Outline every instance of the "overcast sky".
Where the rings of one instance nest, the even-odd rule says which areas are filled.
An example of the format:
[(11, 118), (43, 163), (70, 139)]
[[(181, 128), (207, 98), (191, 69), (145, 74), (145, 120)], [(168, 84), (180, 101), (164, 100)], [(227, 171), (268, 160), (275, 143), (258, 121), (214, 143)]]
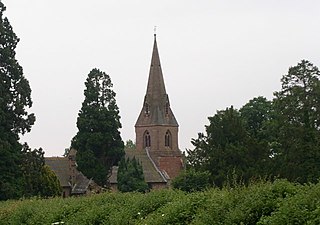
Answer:
[(32, 89), (33, 108), (29, 111), (36, 113), (37, 120), (30, 133), (21, 138), (33, 148), (42, 147), (48, 156), (61, 156), (77, 131), (76, 120), (84, 98), (84, 83), (91, 69), (98, 68), (110, 75), (116, 94), (116, 98), (120, 111), (122, 126), (121, 132), (123, 140), (135, 139), (134, 125), (141, 110), (146, 89), (153, 42), (153, 28), (157, 25), (157, 38), (160, 57), (167, 91), (173, 111), (180, 125), (179, 135), (180, 149), (192, 148), (191, 139), (197, 137), (197, 132), (204, 132), (204, 126), (208, 124), (207, 116), (213, 116), (216, 112), (232, 105), (238, 109), (255, 96), (264, 96), (271, 100), (275, 91), (279, 90), (281, 76), (286, 73), (289, 67), (295, 65), (302, 59), (306, 59), (320, 67), (320, 0), (231, 0), (227, 1), (209, 0), (92, 0), (88, 1), (80, 0), (1, 0), (7, 7), (6, 14), (17, 36), (21, 39), (16, 50), (17, 58)]

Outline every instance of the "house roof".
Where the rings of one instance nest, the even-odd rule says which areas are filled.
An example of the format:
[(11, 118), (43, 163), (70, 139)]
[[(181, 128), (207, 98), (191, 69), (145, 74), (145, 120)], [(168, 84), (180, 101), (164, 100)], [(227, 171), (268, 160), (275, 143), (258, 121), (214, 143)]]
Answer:
[(69, 171), (69, 162), (68, 158), (62, 157), (45, 157), (45, 164), (49, 166), (55, 173), (59, 180), (62, 187), (66, 187), (69, 186), (71, 187)]
[(71, 187), (72, 189), (72, 194), (81, 194), (86, 193), (88, 187), (93, 181), (85, 176), (79, 171), (75, 168), (74, 172), (75, 178), (74, 184), (71, 183), (70, 158), (66, 157), (45, 157), (45, 162), (55, 173), (59, 180), (62, 187)]
[(86, 193), (87, 190), (89, 185), (93, 182), (92, 179), (89, 179), (80, 172), (79, 172), (76, 177), (76, 182), (73, 188), (72, 189), (72, 194), (81, 194)]
[[(161, 174), (160, 175), (160, 171), (157, 171), (156, 167), (152, 162), (145, 151), (143, 151), (132, 149), (126, 149), (125, 153), (126, 153), (125, 157), (130, 159), (134, 157), (137, 159), (142, 166), (145, 180), (148, 183), (167, 183), (167, 181), (165, 175)], [(114, 166), (112, 170), (112, 173), (108, 181), (112, 184), (116, 184), (117, 182), (117, 177), (118, 167)]]

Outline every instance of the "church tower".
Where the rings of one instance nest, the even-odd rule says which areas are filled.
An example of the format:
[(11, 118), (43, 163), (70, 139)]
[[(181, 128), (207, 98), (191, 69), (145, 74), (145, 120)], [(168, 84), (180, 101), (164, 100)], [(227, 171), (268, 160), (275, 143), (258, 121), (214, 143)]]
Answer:
[(151, 62), (148, 81), (146, 94), (144, 98), (142, 109), (135, 125), (136, 139), (136, 151), (146, 151), (159, 169), (171, 179), (177, 176), (181, 170), (183, 165), (181, 153), (178, 144), (178, 128), (179, 126), (170, 106), (169, 96), (166, 92), (164, 80), (161, 67), (157, 44), (156, 33), (154, 36), (154, 42)]

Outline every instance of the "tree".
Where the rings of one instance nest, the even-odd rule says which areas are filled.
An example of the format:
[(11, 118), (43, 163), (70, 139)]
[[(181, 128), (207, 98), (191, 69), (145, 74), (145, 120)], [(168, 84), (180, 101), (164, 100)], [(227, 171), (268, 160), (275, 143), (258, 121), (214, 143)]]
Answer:
[(206, 134), (199, 134), (198, 139), (193, 139), (191, 143), (195, 146), (195, 150), (188, 150), (187, 162), (191, 168), (193, 168), (197, 171), (206, 171), (210, 172), (210, 181), (221, 188), (230, 178), (237, 178), (236, 183), (241, 181), (246, 183), (252, 178), (265, 176), (267, 173), (266, 168), (269, 158), (268, 149), (266, 144), (256, 139), (247, 129), (248, 127), (240, 113), (232, 107), (219, 111), (212, 117), (209, 117), (210, 124), (206, 128)]
[(44, 197), (55, 196), (59, 196), (61, 192), (61, 189), (59, 181), (55, 174), (50, 168), (45, 165), (44, 154), (42, 148), (31, 150), (26, 143), (23, 145), (22, 152), (23, 154), (21, 168), (23, 176), (23, 182), (24, 186), (23, 191), (23, 197), (40, 196)]
[(268, 100), (264, 97), (263, 96), (259, 96), (252, 99), (247, 103), (244, 106), (243, 105), (239, 111), (244, 121), (244, 124), (246, 128), (252, 136), (261, 139), (265, 138), (264, 134), (264, 130), (270, 120), (272, 120), (273, 116), (273, 107), (272, 102)]
[(71, 146), (77, 150), (77, 154), (76, 158), (79, 170), (83, 172), (88, 177), (92, 178), (100, 185), (105, 185), (107, 182), (107, 177), (111, 170), (112, 166), (117, 164), (120, 159), (124, 156), (124, 145), (119, 130), (121, 127), (119, 112), (115, 98), (116, 94), (112, 89), (112, 84), (109, 75), (97, 69), (92, 69), (85, 83), (86, 87), (84, 92), (85, 98), (78, 116), (77, 122), (78, 132), (72, 141)]
[(124, 192), (131, 192), (135, 191), (140, 192), (146, 192), (149, 188), (147, 183), (145, 182), (143, 173), (143, 169), (139, 162), (134, 158), (130, 159), (128, 157), (125, 161), (124, 157), (120, 162), (118, 169), (117, 178), (118, 185), (117, 186), (119, 191)]
[(125, 149), (128, 150), (135, 150), (136, 148), (136, 144), (130, 139), (126, 141), (125, 145)]
[(21, 145), (19, 142), (19, 134), (23, 134), (30, 131), (31, 127), (35, 121), (35, 115), (27, 112), (27, 108), (32, 107), (31, 90), (28, 80), (24, 77), (22, 68), (15, 58), (15, 49), (19, 40), (15, 33), (14, 33), (9, 21), (3, 14), (6, 8), (2, 2), (0, 2), (0, 172), (0, 199), (16, 198), (22, 195), (23, 183), (22, 172), (20, 167), (22, 158)]
[(41, 169), (40, 191), (40, 195), (44, 197), (50, 197), (57, 196), (61, 196), (62, 191), (61, 186), (59, 180), (54, 172), (46, 165), (44, 165)]
[(279, 92), (275, 92), (275, 96), (274, 103), (276, 114), (277, 137), (278, 147), (275, 153), (275, 160), (278, 168), (277, 172), (281, 177), (285, 177), (291, 181), (297, 181), (302, 183), (307, 182), (316, 182), (320, 175), (320, 164), (319, 166), (320, 157), (320, 73), (319, 69), (307, 60), (303, 60), (295, 66), (289, 68), (288, 73), (283, 76), (281, 80), (282, 84), (282, 88)]
[(243, 146), (244, 139), (246, 138), (246, 132), (243, 125), (243, 121), (241, 120), (239, 112), (232, 107), (225, 110), (219, 111), (213, 117), (209, 117), (210, 124), (206, 128), (206, 135), (200, 133), (198, 139), (191, 141), (195, 148), (193, 151), (188, 151), (188, 155), (187, 159), (189, 164), (199, 171), (209, 171), (211, 175), (210, 177), (212, 182), (216, 185), (221, 187), (234, 170), (236, 170), (238, 175), (242, 177), (244, 167), (246, 163), (244, 155), (246, 150)]

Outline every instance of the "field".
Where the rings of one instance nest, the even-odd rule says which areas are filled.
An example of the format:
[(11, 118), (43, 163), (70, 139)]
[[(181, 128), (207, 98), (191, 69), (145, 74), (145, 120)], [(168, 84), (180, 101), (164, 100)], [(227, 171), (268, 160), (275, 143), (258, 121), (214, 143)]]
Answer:
[(252, 184), (247, 187), (240, 186), (233, 188), (216, 189), (212, 188), (202, 192), (189, 193), (173, 190), (152, 191), (146, 194), (136, 193), (105, 193), (88, 197), (41, 199), (30, 199), (0, 202), (0, 224), (110, 224), (114, 225), (135, 224), (149, 224), (153, 225), (174, 224), (287, 224), (320, 224), (320, 183), (301, 185), (295, 184), (282, 180), (278, 180), (273, 183), (263, 182)]

